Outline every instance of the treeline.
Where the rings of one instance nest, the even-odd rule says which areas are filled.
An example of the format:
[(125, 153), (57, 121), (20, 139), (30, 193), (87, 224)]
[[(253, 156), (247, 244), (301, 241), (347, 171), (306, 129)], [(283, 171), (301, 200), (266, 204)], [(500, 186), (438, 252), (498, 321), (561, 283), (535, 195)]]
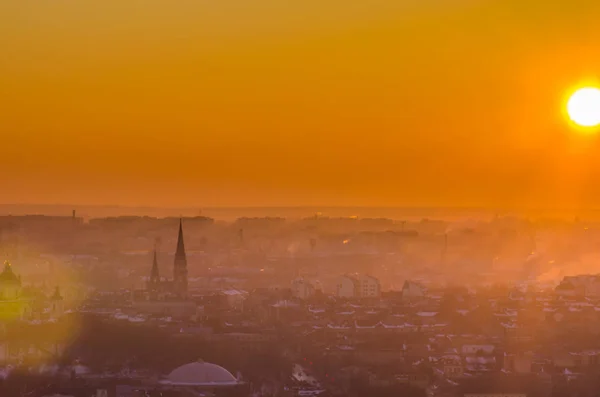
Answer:
[(215, 219), (206, 216), (186, 217), (181, 218), (177, 217), (167, 217), (163, 218), (146, 216), (119, 216), (115, 217), (93, 218), (88, 221), (92, 225), (117, 224), (146, 223), (176, 224), (181, 220), (185, 222), (192, 222), (197, 223), (199, 222), (212, 224)]
[(134, 369), (150, 370), (160, 374), (167, 374), (178, 366), (202, 359), (225, 367), (234, 374), (238, 371), (251, 379), (256, 379), (272, 376), (275, 372), (278, 377), (291, 370), (291, 363), (282, 355), (283, 349), (278, 343), (266, 345), (260, 349), (242, 349), (234, 343), (228, 344), (218, 344), (196, 337), (177, 334), (177, 326), (161, 328), (149, 325), (107, 321), (98, 316), (88, 315), (83, 317), (75, 337), (63, 354), (62, 360), (66, 361), (79, 359), (93, 370), (119, 371), (125, 366)]

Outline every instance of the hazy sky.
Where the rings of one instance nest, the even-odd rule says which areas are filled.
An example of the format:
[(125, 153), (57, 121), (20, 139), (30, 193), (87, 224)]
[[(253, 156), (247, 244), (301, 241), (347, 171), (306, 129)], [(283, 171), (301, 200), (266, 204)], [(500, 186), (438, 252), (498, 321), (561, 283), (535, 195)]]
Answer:
[(583, 136), (569, 127), (560, 111), (566, 94), (578, 84), (600, 76), (600, 1), (594, 0), (125, 0), (0, 0), (0, 143), (3, 155), (0, 165), (0, 202), (150, 205), (154, 206), (277, 205), (579, 205), (600, 207), (600, 142), (593, 136)]

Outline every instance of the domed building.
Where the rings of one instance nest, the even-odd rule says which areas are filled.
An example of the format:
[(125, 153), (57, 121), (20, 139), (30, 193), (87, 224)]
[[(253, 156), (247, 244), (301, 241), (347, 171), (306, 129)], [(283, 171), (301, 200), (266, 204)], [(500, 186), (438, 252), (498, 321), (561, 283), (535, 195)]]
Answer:
[(186, 364), (174, 369), (161, 383), (174, 386), (198, 386), (202, 387), (235, 386), (240, 383), (228, 370), (218, 365), (198, 360), (197, 362)]
[[(46, 322), (55, 322), (63, 315), (63, 299), (57, 286), (52, 296), (46, 296), (44, 292), (28, 287), (23, 288), (21, 277), (16, 275), (10, 262), (5, 260), (3, 270), (0, 274), (0, 364), (20, 362), (25, 359), (41, 360), (51, 354), (56, 354), (63, 347), (60, 342), (51, 338), (43, 342), (38, 339), (34, 342), (12, 344), (6, 334), (14, 322), (28, 324), (32, 327), (37, 327)], [(12, 327), (13, 331), (21, 327)]]
[(21, 319), (31, 311), (31, 301), (23, 298), (21, 292), (22, 285), (20, 277), (13, 272), (10, 262), (6, 261), (5, 260), (4, 269), (0, 275), (0, 321), (12, 320), (17, 319)]

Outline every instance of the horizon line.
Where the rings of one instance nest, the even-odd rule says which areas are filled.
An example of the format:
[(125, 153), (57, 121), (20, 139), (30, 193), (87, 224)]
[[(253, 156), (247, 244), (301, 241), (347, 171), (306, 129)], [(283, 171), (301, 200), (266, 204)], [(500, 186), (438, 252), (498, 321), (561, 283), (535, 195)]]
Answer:
[(596, 211), (600, 212), (600, 207), (546, 207), (514, 206), (458, 205), (345, 205), (235, 205), (221, 206), (217, 205), (209, 206), (192, 206), (188, 205), (174, 206), (138, 205), (110, 204), (84, 204), (42, 203), (0, 203), (0, 207), (24, 207), (29, 206), (33, 207), (37, 206), (42, 207), (63, 207), (75, 210), (79, 208), (112, 208), (135, 209), (178, 210), (184, 209), (196, 211), (213, 210), (267, 209), (361, 209), (430, 210), (474, 210), (497, 211), (519, 211), (523, 210), (532, 211)]

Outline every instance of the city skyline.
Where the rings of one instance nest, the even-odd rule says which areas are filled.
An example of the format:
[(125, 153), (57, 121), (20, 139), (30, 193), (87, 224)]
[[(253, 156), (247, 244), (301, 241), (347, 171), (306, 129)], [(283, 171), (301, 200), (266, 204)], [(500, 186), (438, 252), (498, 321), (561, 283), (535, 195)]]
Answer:
[(0, 0), (0, 264), (0, 397), (392, 397), (592, 397), (600, 388), (600, 0), (525, 0), (178, 0)]

